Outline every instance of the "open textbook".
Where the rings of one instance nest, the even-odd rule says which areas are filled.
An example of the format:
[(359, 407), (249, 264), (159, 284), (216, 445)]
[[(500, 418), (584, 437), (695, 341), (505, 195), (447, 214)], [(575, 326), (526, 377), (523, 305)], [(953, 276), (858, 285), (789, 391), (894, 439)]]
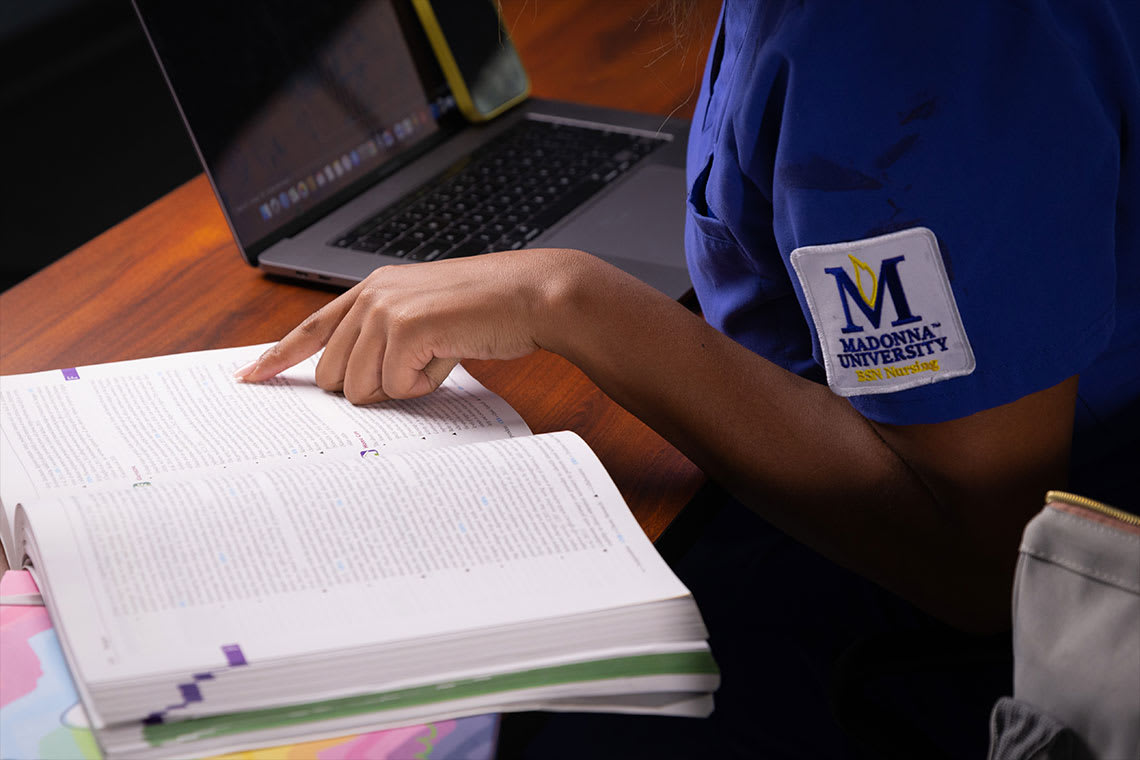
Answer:
[(231, 374), (265, 348), (256, 346), (0, 377), (0, 535), (11, 566), (30, 568), (45, 598), (96, 737), (109, 757), (186, 756), (277, 744), (493, 711), (528, 709), (601, 710), (701, 716), (709, 713), (718, 678), (697, 606), (645, 537), (594, 453), (573, 433), (534, 435), (508, 405), (458, 367), (436, 393), (421, 399), (356, 407), (314, 385), (315, 358), (262, 385), (238, 384)]

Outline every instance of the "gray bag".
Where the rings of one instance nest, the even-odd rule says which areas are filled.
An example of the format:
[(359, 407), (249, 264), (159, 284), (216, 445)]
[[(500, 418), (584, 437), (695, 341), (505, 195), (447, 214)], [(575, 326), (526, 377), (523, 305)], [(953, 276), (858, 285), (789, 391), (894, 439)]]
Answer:
[(999, 701), (992, 715), (990, 760), (1083, 760), (1140, 760), (1140, 518), (1085, 498), (1060, 492), (1049, 492), (1046, 507), (1027, 524), (1021, 544), (1013, 597), (1014, 696)]

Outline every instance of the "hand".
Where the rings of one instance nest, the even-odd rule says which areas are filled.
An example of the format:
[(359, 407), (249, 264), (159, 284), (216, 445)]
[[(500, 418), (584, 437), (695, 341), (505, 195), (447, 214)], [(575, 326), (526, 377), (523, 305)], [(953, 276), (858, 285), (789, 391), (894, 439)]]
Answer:
[(366, 404), (391, 398), (410, 398), (433, 392), (462, 358), (505, 359), (521, 357), (541, 347), (540, 330), (550, 322), (550, 297), (584, 254), (575, 251), (546, 249), (503, 252), (463, 259), (383, 267), (306, 319), (253, 363), (234, 374), (245, 383), (265, 380), (325, 348), (316, 370), (316, 383), (325, 390), (340, 391), (354, 404)]

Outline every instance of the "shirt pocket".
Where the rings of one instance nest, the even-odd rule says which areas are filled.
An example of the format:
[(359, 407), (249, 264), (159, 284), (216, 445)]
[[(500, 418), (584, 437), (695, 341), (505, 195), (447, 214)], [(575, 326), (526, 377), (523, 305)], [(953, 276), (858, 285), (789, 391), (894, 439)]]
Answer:
[(689, 218), (703, 236), (718, 242), (735, 244), (735, 239), (724, 222), (720, 220), (710, 208), (708, 199), (709, 181), (713, 166), (713, 155), (710, 151), (704, 158), (702, 167), (695, 177), (688, 191), (687, 204)]
[[(692, 283), (705, 318), (710, 324), (755, 352), (797, 374), (813, 377), (819, 368), (812, 357), (811, 336), (771, 230), (771, 206), (763, 199), (745, 195), (743, 174), (724, 156), (729, 174), (718, 175), (713, 153), (709, 152), (694, 178), (687, 197), (686, 252)], [(750, 219), (736, 218), (727, 223), (718, 216), (718, 209), (739, 214), (754, 214)], [(734, 230), (733, 223), (738, 224), (740, 232)]]
[(685, 229), (686, 254), (697, 295), (704, 307), (724, 300), (728, 290), (738, 288), (742, 279), (754, 277), (756, 273), (750, 264), (747, 256), (727, 225), (710, 209), (707, 196), (708, 183), (713, 164), (713, 154), (707, 153), (703, 161), (703, 166), (695, 176), (687, 196), (687, 215)]
[(704, 154), (704, 159), (689, 188), (687, 199), (686, 245), (690, 255), (690, 267), (695, 266), (708, 274), (715, 284), (739, 288), (739, 280), (746, 278), (752, 281), (750, 286), (761, 300), (790, 294), (792, 290), (787, 271), (771, 230), (771, 204), (748, 190), (748, 182), (728, 151), (711, 150)]

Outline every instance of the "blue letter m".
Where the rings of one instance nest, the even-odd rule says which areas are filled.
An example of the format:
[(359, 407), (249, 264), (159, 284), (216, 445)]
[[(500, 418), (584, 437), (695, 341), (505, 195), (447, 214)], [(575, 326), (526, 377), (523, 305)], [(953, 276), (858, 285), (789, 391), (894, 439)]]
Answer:
[(854, 323), (850, 310), (848, 295), (875, 329), (880, 327), (885, 293), (889, 293), (895, 308), (897, 319), (890, 324), (896, 327), (918, 321), (922, 318), (911, 313), (898, 273), (898, 263), (904, 260), (903, 255), (882, 260), (876, 286), (873, 290), (873, 302), (869, 301), (842, 267), (829, 267), (823, 271), (835, 277), (847, 324), (842, 329), (843, 334), (862, 332), (864, 328)]

